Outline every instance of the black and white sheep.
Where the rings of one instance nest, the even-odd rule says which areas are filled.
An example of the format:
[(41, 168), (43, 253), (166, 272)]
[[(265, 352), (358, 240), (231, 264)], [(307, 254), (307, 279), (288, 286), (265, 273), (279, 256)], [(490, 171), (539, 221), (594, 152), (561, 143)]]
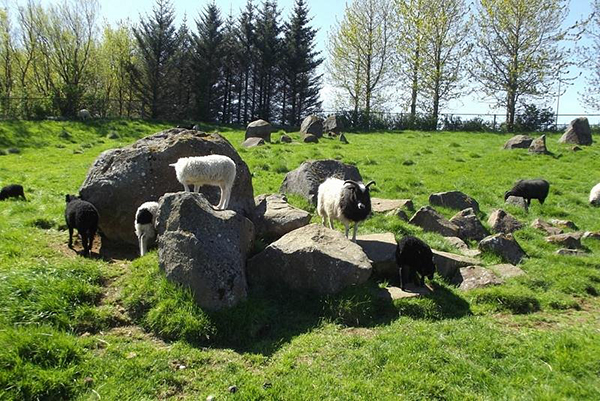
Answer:
[(0, 191), (0, 201), (5, 200), (9, 198), (21, 198), (24, 200), (26, 200), (24, 193), (24, 190), (22, 186), (18, 184), (13, 184), (3, 187)]
[(416, 285), (425, 286), (425, 276), (432, 280), (436, 269), (433, 259), (433, 254), (430, 247), (423, 241), (416, 237), (412, 236), (404, 236), (398, 243), (396, 249), (396, 262), (399, 268), (400, 284), (402, 289), (405, 289), (407, 283), (411, 282)]
[(150, 201), (142, 204), (136, 211), (134, 227), (136, 235), (138, 239), (140, 251), (140, 255), (144, 256), (147, 252), (149, 246), (156, 239), (156, 218), (158, 210), (158, 202)]
[(591, 189), (589, 197), (589, 201), (591, 205), (595, 206), (599, 206), (600, 204), (600, 183), (598, 183)]
[(218, 186), (221, 191), (221, 197), (216, 209), (227, 209), (236, 175), (236, 166), (234, 161), (226, 155), (209, 155), (207, 156), (201, 156), (180, 158), (176, 163), (169, 165), (175, 168), (176, 175), (178, 180), (184, 187), (185, 191), (190, 192), (190, 185), (194, 185), (194, 192), (198, 192), (200, 187), (204, 185)]
[(91, 119), (91, 113), (86, 109), (81, 109), (80, 111), (79, 109), (78, 116), (79, 118), (84, 121)]
[(65, 217), (66, 222), (69, 232), (69, 240), (68, 244), (69, 248), (73, 248), (72, 242), (73, 232), (73, 228), (77, 229), (82, 241), (83, 249), (82, 255), (87, 257), (92, 248), (93, 242), (98, 226), (99, 215), (97, 209), (89, 202), (83, 200), (73, 195), (65, 195), (66, 202)]
[(322, 219), (322, 223), (326, 226), (326, 221), (329, 221), (329, 227), (333, 230), (333, 219), (337, 220), (344, 224), (346, 237), (348, 237), (350, 223), (354, 223), (352, 242), (356, 242), (356, 236), (359, 223), (367, 218), (371, 212), (371, 201), (370, 197), (369, 186), (376, 183), (372, 181), (365, 185), (361, 182), (350, 180), (345, 181), (337, 178), (330, 177), (321, 184), (318, 189), (318, 193), (317, 212)]
[(509, 196), (519, 197), (524, 198), (528, 206), (530, 205), (531, 199), (538, 199), (541, 205), (543, 204), (549, 192), (549, 188), (550, 184), (546, 180), (540, 179), (530, 179), (526, 180), (519, 180), (510, 191), (505, 192), (504, 198), (505, 202)]

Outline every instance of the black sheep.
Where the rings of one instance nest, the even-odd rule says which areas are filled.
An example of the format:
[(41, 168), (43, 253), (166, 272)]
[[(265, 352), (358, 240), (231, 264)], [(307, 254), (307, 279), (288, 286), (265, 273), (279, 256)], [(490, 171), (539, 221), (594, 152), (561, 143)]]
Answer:
[(90, 203), (72, 195), (66, 195), (66, 204), (65, 217), (69, 232), (69, 241), (68, 245), (72, 250), (72, 243), (73, 229), (76, 228), (82, 240), (83, 250), (83, 256), (88, 256), (93, 244), (94, 237), (97, 230), (99, 217), (97, 209)]
[(396, 262), (399, 266), (400, 284), (402, 289), (405, 289), (406, 283), (411, 282), (416, 285), (425, 286), (425, 276), (432, 280), (436, 269), (433, 259), (433, 254), (430, 247), (423, 241), (413, 236), (405, 236), (398, 242), (396, 250)]
[(529, 180), (519, 180), (510, 191), (505, 192), (504, 198), (505, 202), (509, 196), (521, 197), (524, 198), (528, 206), (530, 205), (531, 199), (538, 199), (541, 205), (543, 204), (549, 192), (549, 185), (548, 181), (541, 179), (531, 179)]
[(0, 190), (0, 200), (4, 200), (12, 197), (17, 198), (21, 197), (24, 200), (26, 200), (24, 193), (24, 190), (22, 186), (18, 184), (12, 184), (4, 187)]

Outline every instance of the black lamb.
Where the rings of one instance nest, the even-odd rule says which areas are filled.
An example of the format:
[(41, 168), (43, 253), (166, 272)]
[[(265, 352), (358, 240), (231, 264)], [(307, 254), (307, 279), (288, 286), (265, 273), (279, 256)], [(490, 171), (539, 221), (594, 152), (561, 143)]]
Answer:
[(93, 242), (98, 226), (99, 215), (97, 209), (89, 202), (80, 199), (73, 195), (66, 195), (66, 204), (65, 217), (69, 232), (69, 241), (68, 246), (72, 249), (72, 245), (73, 229), (76, 228), (82, 240), (83, 250), (82, 255), (87, 257), (92, 248)]
[(549, 192), (549, 182), (543, 179), (531, 179), (527, 180), (519, 180), (510, 191), (505, 192), (504, 198), (505, 202), (509, 196), (520, 197), (524, 198), (528, 206), (530, 205), (531, 199), (538, 199), (541, 205), (543, 204)]
[(402, 289), (405, 289), (406, 283), (411, 282), (416, 285), (421, 286), (425, 286), (425, 276), (432, 280), (436, 269), (433, 259), (433, 254), (430, 247), (423, 241), (413, 236), (405, 236), (398, 242), (396, 250), (396, 261), (399, 267), (400, 283)]
[(24, 200), (26, 200), (24, 193), (24, 190), (22, 186), (18, 184), (13, 184), (3, 187), (0, 191), (0, 200), (4, 200), (13, 197), (13, 198), (17, 198), (21, 197)]

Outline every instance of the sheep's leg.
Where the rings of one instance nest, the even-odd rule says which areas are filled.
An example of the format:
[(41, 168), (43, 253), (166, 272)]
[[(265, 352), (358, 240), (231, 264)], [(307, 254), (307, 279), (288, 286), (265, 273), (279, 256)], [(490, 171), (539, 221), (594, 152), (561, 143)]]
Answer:
[(81, 236), (83, 249), (82, 254), (83, 257), (87, 256), (89, 252), (88, 245), (88, 238), (87, 233), (83, 232), (82, 231)]
[(331, 217), (329, 217), (329, 228), (333, 230), (334, 228), (333, 222), (333, 218)]
[(73, 229), (72, 227), (68, 227), (69, 233), (69, 237), (68, 246), (71, 250), (73, 248), (72, 241), (73, 233)]
[(356, 242), (357, 229), (359, 224), (357, 221), (354, 225), (353, 230), (353, 236), (352, 241), (355, 242)]
[(185, 183), (183, 183), (185, 193), (186, 192), (191, 192), (189, 186)]
[(202, 185), (198, 185), (194, 184), (193, 186), (193, 190), (195, 193), (199, 193), (201, 186)]
[(93, 232), (89, 234), (89, 240), (88, 251), (90, 255), (93, 247), (93, 243), (95, 235), (95, 232)]
[(349, 223), (344, 223), (345, 229), (345, 234), (346, 238), (348, 238), (349, 232)]
[(232, 190), (232, 187), (230, 186), (225, 185), (221, 190), (222, 202), (222, 207), (223, 209), (227, 209), (229, 204), (230, 199)]
[(145, 235), (146, 234), (142, 234), (139, 238), (139, 242), (140, 256), (144, 256), (146, 252)]
[(408, 280), (408, 267), (406, 266), (400, 265), (400, 287), (403, 291), (405, 289), (406, 283)]

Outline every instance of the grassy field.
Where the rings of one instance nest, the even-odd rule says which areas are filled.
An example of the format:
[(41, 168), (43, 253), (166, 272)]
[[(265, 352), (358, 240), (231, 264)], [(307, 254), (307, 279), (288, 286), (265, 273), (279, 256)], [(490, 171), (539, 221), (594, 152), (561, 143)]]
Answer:
[[(131, 121), (83, 123), (66, 122), (0, 122), (0, 150), (18, 152), (0, 156), (0, 185), (22, 183), (29, 201), (0, 201), (0, 399), (203, 399), (212, 394), (218, 399), (456, 399), (600, 399), (600, 240), (583, 240), (589, 255), (577, 257), (555, 255), (556, 246), (545, 242), (543, 233), (528, 226), (514, 235), (529, 256), (521, 266), (528, 274), (496, 287), (463, 293), (436, 277), (432, 296), (389, 303), (373, 296), (373, 289), (384, 284), (373, 281), (335, 296), (318, 297), (286, 291), (252, 292), (247, 301), (230, 310), (208, 314), (195, 306), (189, 293), (168, 283), (158, 268), (156, 251), (135, 260), (82, 259), (66, 247), (68, 236), (64, 224), (64, 193), (76, 193), (94, 159), (104, 150), (124, 146), (170, 125)], [(498, 134), (402, 132), (348, 134), (349, 146), (325, 137), (320, 144), (273, 144), (260, 148), (240, 149), (244, 132), (220, 128), (251, 168), (255, 194), (277, 192), (285, 174), (307, 159), (335, 158), (357, 166), (365, 180), (376, 180), (373, 197), (413, 199), (416, 208), (426, 204), (431, 192), (459, 189), (478, 200), (484, 223), (494, 208), (504, 207), (502, 195), (518, 178), (542, 177), (551, 182), (550, 196), (542, 207), (535, 200), (528, 213), (510, 206), (505, 209), (527, 224), (537, 218), (572, 219), (581, 230), (600, 231), (599, 211), (587, 205), (588, 190), (600, 180), (600, 148), (597, 144), (577, 152), (557, 143), (558, 135), (548, 135), (549, 156), (531, 155), (525, 150), (503, 151), (500, 147), (511, 135)], [(376, 215), (361, 226), (359, 233), (391, 231), (399, 237), (411, 233), (422, 237), (435, 248), (454, 251), (444, 239), (394, 218)], [(293, 204), (314, 212), (304, 201), (292, 197)], [(486, 265), (500, 262), (494, 255), (482, 256)], [(448, 218), (455, 212), (441, 209)]]

